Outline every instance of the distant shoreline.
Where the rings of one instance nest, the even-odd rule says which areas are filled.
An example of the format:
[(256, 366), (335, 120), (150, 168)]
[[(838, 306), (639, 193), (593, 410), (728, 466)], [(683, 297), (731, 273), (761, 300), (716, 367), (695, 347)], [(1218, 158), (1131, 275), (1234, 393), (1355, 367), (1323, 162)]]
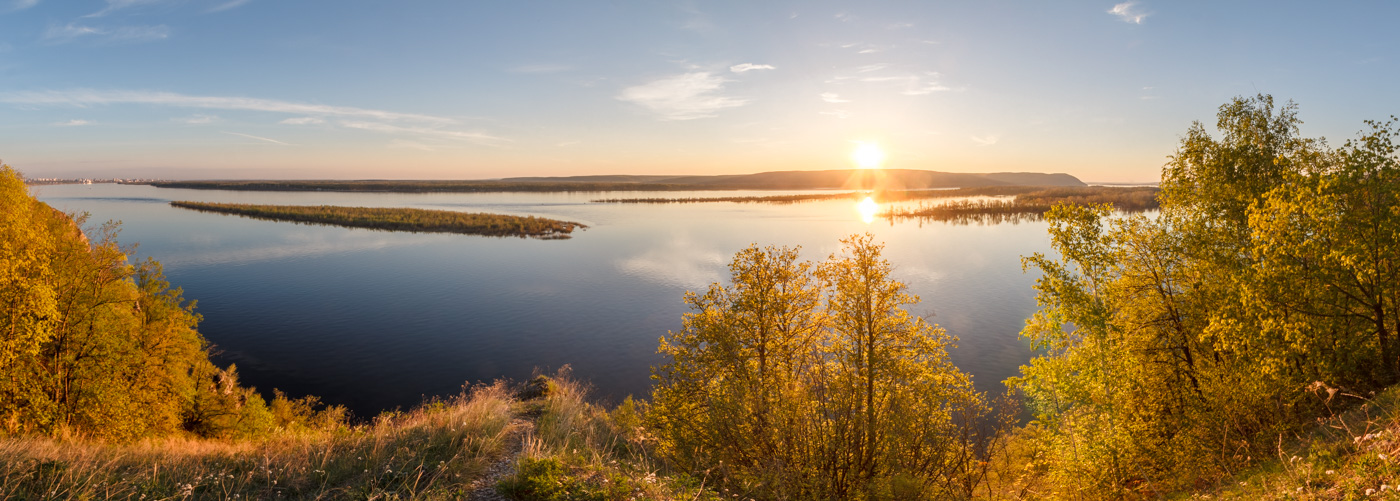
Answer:
[(243, 191), (309, 191), (410, 193), (563, 192), (787, 190), (915, 190), (1004, 186), (1086, 187), (1082, 181), (1067, 174), (1011, 172), (993, 173), (953, 173), (917, 170), (882, 169), (872, 170), (782, 171), (740, 175), (680, 176), (594, 176), (515, 178), (492, 180), (239, 180), (155, 181), (143, 183), (162, 188), (201, 189)]

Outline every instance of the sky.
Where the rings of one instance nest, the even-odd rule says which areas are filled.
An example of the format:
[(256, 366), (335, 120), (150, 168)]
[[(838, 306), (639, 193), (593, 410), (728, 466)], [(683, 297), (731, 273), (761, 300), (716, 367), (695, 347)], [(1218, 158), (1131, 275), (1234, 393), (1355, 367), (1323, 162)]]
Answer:
[(885, 151), (884, 167), (959, 172), (1065, 172), (1091, 182), (1153, 182), (1193, 120), (1213, 125), (1217, 108), (1234, 97), (1264, 93), (1297, 103), (1303, 134), (1339, 145), (1362, 129), (1364, 120), (1400, 115), (1399, 3), (1384, 1), (922, 1), (916, 2), (207, 0), (0, 0), (0, 159), (31, 177), (457, 179), (604, 174), (716, 174), (855, 168), (851, 152), (870, 143)]

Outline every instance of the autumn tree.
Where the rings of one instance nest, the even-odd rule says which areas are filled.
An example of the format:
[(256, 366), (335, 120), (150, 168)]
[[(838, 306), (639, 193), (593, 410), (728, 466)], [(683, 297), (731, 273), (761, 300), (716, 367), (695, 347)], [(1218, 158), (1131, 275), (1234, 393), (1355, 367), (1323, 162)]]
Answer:
[(818, 265), (797, 261), (797, 249), (750, 247), (734, 256), (730, 285), (713, 284), (705, 295), (687, 294), (693, 312), (686, 314), (682, 330), (662, 338), (660, 350), (669, 362), (655, 369), (652, 418), (664, 451), (686, 469), (707, 470), (733, 485), (748, 485), (751, 495), (779, 499), (876, 499), (894, 497), (943, 497), (962, 492), (962, 462), (972, 462), (968, 442), (954, 416), (982, 415), (986, 407), (967, 377), (949, 362), (946, 351), (954, 338), (904, 309), (919, 300), (892, 277), (893, 267), (879, 256), (882, 248), (868, 233), (843, 240), (843, 252)]
[(0, 169), (0, 324), (0, 426), (7, 434), (72, 434), (119, 440), (188, 431), (207, 436), (252, 435), (272, 428), (272, 419), (264, 399), (251, 389), (239, 386), (232, 368), (220, 370), (209, 361), (208, 344), (196, 329), (200, 317), (192, 311), (195, 305), (165, 281), (160, 265), (152, 259), (133, 265), (116, 242), (117, 224), (109, 223), (94, 231), (92, 241), (81, 229), (86, 217), (70, 217), (29, 196), (19, 173), (6, 166)]
[(671, 361), (655, 370), (656, 389), (653, 398), (666, 450), (682, 464), (692, 469), (721, 464), (751, 472), (772, 469), (783, 471), (786, 465), (805, 465), (813, 460), (808, 417), (813, 410), (808, 388), (820, 365), (818, 348), (825, 338), (820, 290), (810, 263), (797, 261), (798, 249), (752, 246), (739, 252), (730, 265), (730, 285), (712, 284), (705, 294), (686, 293), (686, 301), (694, 311), (685, 315), (682, 329), (662, 339), (659, 351)]
[(1051, 242), (1058, 256), (1033, 255), (1025, 263), (1042, 274), (1036, 285), (1041, 308), (1022, 333), (1044, 352), (1025, 367), (1016, 383), (1030, 396), (1037, 418), (1033, 425), (1047, 452), (1038, 461), (1063, 497), (1114, 497), (1169, 490), (1219, 478), (1275, 451), (1278, 434), (1294, 431), (1322, 410), (1304, 390), (1317, 382), (1360, 390), (1397, 382), (1396, 308), (1400, 234), (1394, 122), (1372, 125), (1372, 131), (1336, 150), (1321, 140), (1300, 137), (1295, 105), (1276, 106), (1269, 96), (1234, 99), (1219, 109), (1216, 138), (1194, 123), (1163, 170), (1160, 216), (1114, 217), (1104, 208), (1059, 207), (1049, 213)]

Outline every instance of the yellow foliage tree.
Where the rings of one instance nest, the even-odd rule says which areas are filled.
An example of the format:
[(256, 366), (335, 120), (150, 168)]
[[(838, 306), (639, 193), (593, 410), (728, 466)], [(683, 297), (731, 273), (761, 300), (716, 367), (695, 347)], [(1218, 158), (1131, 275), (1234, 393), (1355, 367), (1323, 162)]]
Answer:
[(967, 495), (966, 463), (974, 461), (971, 438), (964, 428), (987, 411), (980, 394), (973, 392), (969, 377), (950, 364), (946, 351), (954, 338), (903, 309), (919, 300), (892, 276), (892, 266), (880, 257), (881, 248), (868, 233), (843, 240), (843, 252), (818, 265), (797, 261), (797, 249), (749, 247), (734, 256), (729, 285), (713, 284), (705, 295), (686, 294), (693, 311), (685, 316), (683, 329), (661, 339), (660, 351), (669, 362), (656, 368), (651, 417), (663, 450), (684, 468), (713, 475), (754, 495), (774, 499), (835, 499), (942, 498)]
[(116, 245), (116, 223), (103, 224), (92, 243), (80, 229), (85, 218), (64, 215), (30, 196), (18, 172), (6, 166), (0, 169), (0, 281), (0, 424), (7, 434), (72, 434), (120, 440), (187, 430), (204, 435), (252, 434), (270, 428), (271, 416), (263, 399), (250, 389), (237, 386), (235, 374), (215, 368), (208, 358), (207, 343), (195, 328), (200, 319), (178, 288), (169, 288), (158, 263), (151, 259), (133, 266), (127, 262), (127, 253)]

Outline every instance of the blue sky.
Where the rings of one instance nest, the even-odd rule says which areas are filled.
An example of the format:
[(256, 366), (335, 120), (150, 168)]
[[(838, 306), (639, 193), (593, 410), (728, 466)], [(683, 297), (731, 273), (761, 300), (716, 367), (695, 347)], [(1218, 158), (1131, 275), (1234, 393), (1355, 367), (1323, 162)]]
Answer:
[(1192, 120), (1213, 124), (1215, 109), (1233, 96), (1267, 93), (1299, 104), (1305, 134), (1339, 144), (1362, 128), (1362, 120), (1400, 115), (1398, 3), (1390, 2), (945, 1), (941, 2), (660, 2), (162, 0), (0, 0), (0, 159), (31, 176), (211, 178), (491, 178), (528, 175), (737, 173), (853, 167), (849, 153), (861, 142), (875, 142), (887, 152), (886, 167), (965, 172), (1014, 171), (1068, 172), (1088, 181), (1153, 181)]

